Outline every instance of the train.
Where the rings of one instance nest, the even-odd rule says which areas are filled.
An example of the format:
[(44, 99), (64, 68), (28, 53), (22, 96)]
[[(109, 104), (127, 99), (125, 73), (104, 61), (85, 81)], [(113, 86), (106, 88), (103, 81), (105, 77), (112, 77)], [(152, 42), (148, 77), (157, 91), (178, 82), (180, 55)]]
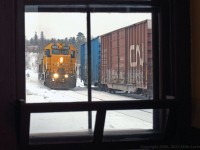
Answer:
[[(101, 51), (100, 38), (98, 37), (91, 39), (91, 71), (92, 69), (91, 76), (91, 84), (95, 86), (97, 86), (99, 85), (100, 77), (100, 55)], [(87, 43), (82, 43), (80, 49), (80, 77), (84, 84), (85, 85), (87, 85), (88, 81), (88, 75), (87, 77), (88, 72), (87, 59)]]
[[(91, 40), (91, 77), (92, 75), (91, 82), (92, 84), (99, 87), (101, 90), (108, 91), (114, 93), (117, 91), (124, 91), (128, 93), (133, 93), (142, 94), (148, 98), (152, 98), (153, 90), (153, 77), (152, 52), (152, 25), (151, 20), (147, 19), (131, 25), (121, 28), (99, 36)], [(81, 51), (80, 63), (80, 78), (86, 85), (88, 81), (87, 74), (87, 42), (81, 45), (80, 53)]]
[(45, 85), (50, 88), (55, 89), (71, 89), (76, 87), (76, 83), (77, 77), (76, 73), (77, 69), (76, 62), (76, 57), (77, 49), (71, 44), (67, 45), (57, 42), (59, 43), (50, 43), (43, 48), (43, 52), (40, 55), (39, 60), (40, 58), (39, 66), (39, 70), (38, 77), (39, 79), (44, 81), (44, 85)]

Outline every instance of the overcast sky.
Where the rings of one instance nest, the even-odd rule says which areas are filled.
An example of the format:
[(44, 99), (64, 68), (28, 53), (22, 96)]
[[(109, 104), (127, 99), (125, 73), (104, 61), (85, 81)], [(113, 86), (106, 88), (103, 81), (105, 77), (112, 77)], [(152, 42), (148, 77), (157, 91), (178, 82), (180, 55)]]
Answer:
[[(29, 39), (34, 36), (34, 35), (36, 31), (39, 37), (42, 30), (44, 33), (45, 38), (49, 39), (54, 38), (59, 39), (63, 39), (67, 37), (76, 37), (77, 33), (81, 32), (86, 36), (87, 31), (86, 30), (86, 13), (25, 13), (25, 34), (27, 39)], [(151, 14), (149, 13), (92, 13), (91, 16), (91, 33), (92, 37), (95, 37), (117, 29), (123, 27), (133, 24), (146, 19), (151, 19)]]

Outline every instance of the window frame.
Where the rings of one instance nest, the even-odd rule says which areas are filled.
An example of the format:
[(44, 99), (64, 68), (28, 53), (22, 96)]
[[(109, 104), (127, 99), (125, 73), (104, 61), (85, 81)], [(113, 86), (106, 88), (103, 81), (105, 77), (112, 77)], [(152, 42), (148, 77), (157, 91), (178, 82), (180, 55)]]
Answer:
[[(174, 37), (174, 35), (167, 34), (164, 30), (165, 29), (172, 30), (165, 26), (164, 27), (163, 19), (169, 17), (169, 22), (171, 21), (169, 16), (171, 7), (171, 2), (170, 0), (167, 2), (155, 0), (144, 0), (139, 2), (139, 0), (128, 0), (122, 1), (118, 0), (102, 1), (101, 2), (97, 0), (91, 3), (94, 4), (113, 4), (113, 2), (117, 4), (133, 4), (138, 5), (142, 4), (155, 6), (159, 8), (159, 14), (157, 10), (155, 11), (156, 15), (152, 15), (153, 24), (158, 27), (161, 26), (161, 29), (152, 31), (153, 33), (153, 39), (162, 39), (158, 42), (153, 40), (153, 47), (157, 47), (153, 54), (154, 59), (153, 60), (154, 72), (153, 70), (154, 76), (152, 77), (159, 79), (159, 83), (154, 81), (154, 101), (148, 101), (128, 102), (122, 107), (118, 104), (114, 103), (110, 104), (106, 102), (107, 103), (98, 103), (98, 104), (94, 102), (86, 104), (82, 103), (72, 103), (69, 105), (74, 105), (74, 108), (70, 111), (79, 110), (92, 110), (96, 107), (95, 111), (98, 109), (100, 113), (97, 113), (96, 123), (103, 124), (102, 120), (106, 121), (105, 120), (105, 111), (113, 107), (119, 109), (123, 108), (127, 110), (132, 102), (134, 106), (131, 106), (131, 109), (148, 108), (169, 108), (173, 111), (170, 111), (169, 116), (176, 114), (175, 110), (177, 103), (173, 96), (175, 95), (174, 90), (174, 83), (175, 83), (173, 75), (167, 78), (167, 82), (172, 80), (172, 83), (168, 85), (161, 79), (166, 79), (166, 76), (163, 75), (165, 69), (170, 70), (168, 74), (174, 74), (174, 65), (169, 66), (165, 65), (166, 58), (163, 57), (166, 56), (174, 63), (171, 55), (173, 52), (173, 48), (170, 40), (168, 37)], [(24, 13), (24, 9), (23, 9), (25, 5), (41, 5), (45, 4), (49, 5), (56, 4), (54, 5), (60, 4), (61, 5), (66, 3), (70, 5), (79, 4), (90, 4), (90, 2), (86, 1), (77, 0), (72, 3), (68, 0), (61, 0), (57, 1), (53, 0), (42, 0), (44, 1), (36, 0), (19, 0), (17, 3), (17, 23), (16, 44), (17, 42), (16, 48), (19, 53), (16, 53), (16, 59), (17, 71), (16, 69), (17, 79), (18, 79), (16, 83), (17, 91), (17, 98), (19, 99), (25, 99), (25, 74), (23, 74), (25, 66), (24, 62), (25, 58), (23, 54), (24, 46)], [(27, 104), (22, 100), (21, 100), (20, 105), (21, 131), (23, 131), (23, 123), (27, 130), (29, 123), (30, 113), (36, 111), (42, 112), (38, 107), (44, 108), (48, 105), (52, 105), (52, 111), (56, 111), (53, 109), (55, 108), (57, 112), (62, 110), (61, 105), (57, 106), (57, 104)], [(154, 125), (154, 128), (158, 130), (163, 130), (162, 126), (162, 122), (167, 119), (168, 114), (164, 111), (154, 111), (154, 121), (161, 117), (161, 124), (157, 121)], [(20, 144), (22, 147), (31, 148), (36, 148), (41, 149), (47, 145), (29, 145), (29, 138), (27, 139), (27, 133), (23, 132), (20, 136), (21, 139)], [(63, 146), (83, 147), (86, 146), (94, 147), (96, 144), (87, 143), (85, 144), (79, 143), (79, 145), (75, 146), (77, 144), (68, 143), (64, 143), (52, 145), (51, 142), (48, 145), (49, 148), (52, 149), (58, 146), (62, 147)], [(134, 140), (123, 142), (114, 142), (101, 144), (101, 146), (110, 146), (116, 144), (114, 147), (116, 147), (122, 144), (122, 146), (129, 147), (129, 143), (133, 146)], [(136, 140), (136, 143), (147, 144), (149, 140), (153, 143), (159, 141), (154, 141), (154, 139), (150, 138), (145, 142), (144, 140)], [(174, 125), (171, 124), (175, 121), (170, 117), (167, 126), (166, 131)], [(97, 128), (96, 135), (102, 135), (102, 126), (99, 125)], [(88, 94), (89, 100), (91, 97), (91, 84), (89, 80)], [(98, 139), (93, 141), (93, 143), (101, 143), (102, 141), (97, 136), (96, 138)], [(90, 18), (89, 12), (87, 12), (87, 23)], [(100, 106), (107, 106), (106, 110), (102, 107), (101, 109), (96, 108)], [(147, 9), (138, 8), (138, 11), (142, 12)], [(90, 39), (90, 31), (89, 29), (87, 35), (88, 39)], [(90, 40), (88, 40), (88, 49), (90, 49)], [(165, 50), (168, 48), (171, 50), (169, 54)], [(168, 35), (167, 36), (166, 42), (163, 33)], [(171, 88), (173, 90), (166, 92), (166, 90)], [(90, 62), (90, 54), (88, 57), (88, 62)], [(90, 29), (90, 24), (86, 26)], [(66, 108), (63, 108), (63, 111), (66, 111)], [(171, 135), (167, 135), (168, 139)], [(65, 107), (68, 107), (69, 102)], [(82, 106), (84, 105), (88, 105), (87, 107)], [(160, 12), (161, 14), (161, 20), (160, 20)], [(163, 48), (165, 45), (167, 48)], [(88, 78), (91, 76), (88, 74)], [(150, 133), (151, 136), (154, 133)], [(67, 111), (71, 110), (69, 108)], [(167, 4), (167, 6), (163, 5)], [(162, 51), (158, 50), (162, 49)], [(90, 66), (89, 71), (90, 73)]]

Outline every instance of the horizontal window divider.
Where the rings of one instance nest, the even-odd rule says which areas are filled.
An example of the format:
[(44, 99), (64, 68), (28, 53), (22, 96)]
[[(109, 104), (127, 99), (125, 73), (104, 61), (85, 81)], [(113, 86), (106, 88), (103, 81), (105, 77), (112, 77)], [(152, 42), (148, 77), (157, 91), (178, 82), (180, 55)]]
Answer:
[[(31, 7), (27, 6), (29, 7), (25, 8), (25, 12), (74, 12), (76, 13), (83, 12), (83, 13), (88, 11), (92, 13), (93, 11), (94, 13), (101, 12), (106, 12), (123, 13), (127, 13), (127, 8), (120, 7), (118, 8), (83, 8), (85, 7), (78, 8), (78, 12), (77, 9), (77, 8), (66, 7), (60, 6), (61, 7), (56, 6), (58, 7), (48, 6), (49, 7), (45, 6), (35, 6), (37, 7), (33, 6), (29, 6)], [(149, 6), (145, 7), (139, 6), (137, 7), (135, 7), (128, 9), (128, 13), (129, 13), (139, 12), (144, 13), (150, 12), (157, 9), (153, 7), (147, 7)]]
[(173, 99), (169, 99), (171, 100), (142, 100), (122, 101), (118, 101), (90, 102), (91, 103), (85, 102), (73, 102), (45, 103), (25, 103), (25, 99), (20, 101), (22, 110), (23, 111), (26, 113), (36, 113), (55, 112), (63, 112), (82, 111), (87, 111), (112, 110), (119, 110), (138, 109), (162, 109), (173, 108), (177, 106), (177, 101)]
[(127, 5), (129, 4), (134, 5), (158, 5), (158, 4), (157, 0), (152, 2), (151, 0), (122, 0), (124, 1), (120, 0), (96, 0), (92, 1), (84, 0), (72, 0), (74, 1), (68, 0), (41, 0), (43, 1), (39, 0), (25, 0), (25, 4), (29, 4), (33, 5), (33, 4), (37, 5), (37, 4), (39, 5), (43, 4), (48, 5), (46, 4), (57, 5), (55, 4), (63, 5), (61, 4), (65, 5), (68, 4), (70, 5), (71, 4), (75, 5), (73, 4), (108, 4), (106, 5), (111, 4), (117, 4), (124, 5), (122, 4)]

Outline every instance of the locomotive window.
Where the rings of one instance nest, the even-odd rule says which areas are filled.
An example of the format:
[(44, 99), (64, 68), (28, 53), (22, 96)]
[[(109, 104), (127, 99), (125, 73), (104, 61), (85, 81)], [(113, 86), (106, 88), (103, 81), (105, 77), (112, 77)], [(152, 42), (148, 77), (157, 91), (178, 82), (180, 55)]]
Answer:
[(57, 53), (57, 55), (60, 54), (60, 50), (56, 50), (54, 49), (51, 51), (53, 52), (51, 53), (56, 55)]
[(75, 52), (73, 51), (71, 51), (71, 58), (75, 58)]
[(48, 48), (46, 51), (46, 56), (49, 57), (50, 57), (50, 50)]
[(68, 55), (68, 50), (61, 50), (61, 54), (66, 55)]

